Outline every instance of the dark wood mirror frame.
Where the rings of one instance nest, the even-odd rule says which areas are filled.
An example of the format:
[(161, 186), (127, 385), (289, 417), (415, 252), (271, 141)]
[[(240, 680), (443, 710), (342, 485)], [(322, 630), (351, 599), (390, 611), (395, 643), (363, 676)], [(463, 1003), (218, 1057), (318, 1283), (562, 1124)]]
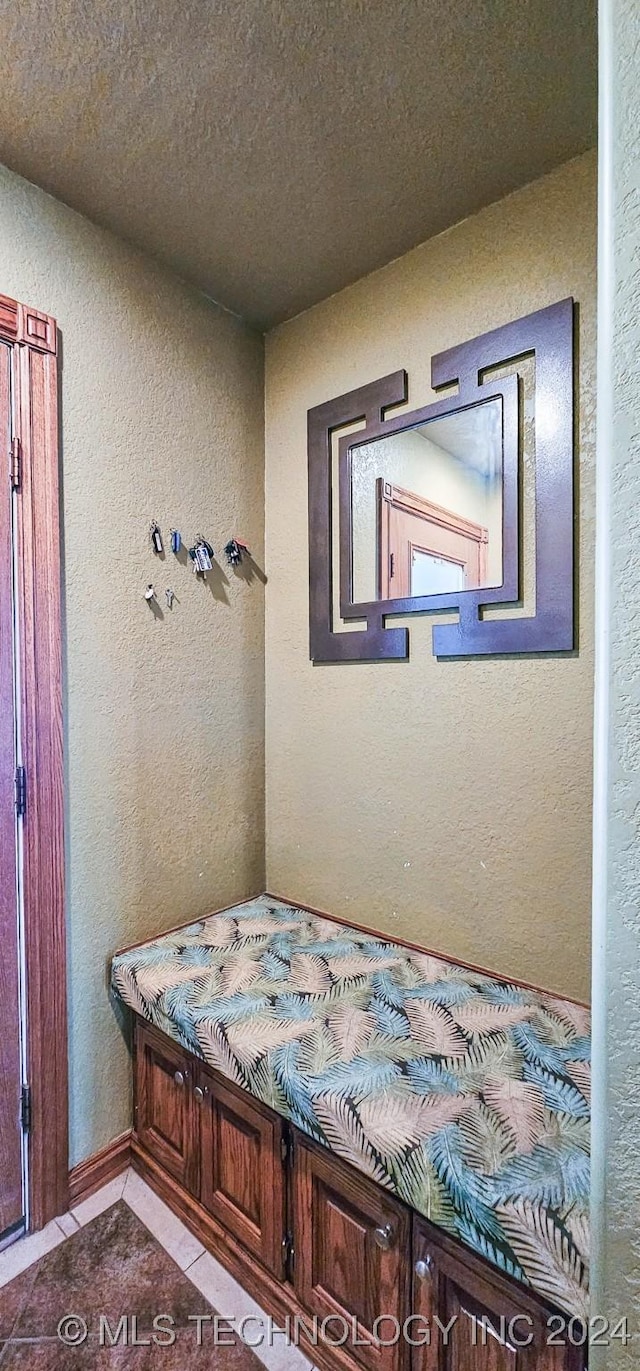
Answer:
[[(308, 411), (310, 606), (310, 655), (313, 662), (368, 661), (409, 657), (408, 628), (384, 626), (386, 616), (459, 609), (458, 622), (433, 627), (434, 654), (440, 657), (571, 651), (574, 646), (573, 419), (574, 403), (574, 301), (569, 298), (432, 357), (431, 384), (435, 391), (458, 384), (458, 391), (423, 408), (386, 418), (387, 411), (407, 403), (407, 372), (398, 371)], [(351, 461), (353, 448), (491, 400), (500, 399), (503, 419), (503, 582), (497, 587), (468, 589), (437, 595), (353, 603)], [(517, 605), (521, 592), (521, 557), (519, 523), (520, 447), (520, 387), (518, 373), (482, 383), (489, 371), (533, 356), (535, 367), (535, 614), (516, 618), (482, 618), (484, 605)], [(345, 622), (367, 619), (364, 632), (333, 630), (333, 438), (337, 431), (360, 422), (365, 426), (338, 439), (340, 615)]]

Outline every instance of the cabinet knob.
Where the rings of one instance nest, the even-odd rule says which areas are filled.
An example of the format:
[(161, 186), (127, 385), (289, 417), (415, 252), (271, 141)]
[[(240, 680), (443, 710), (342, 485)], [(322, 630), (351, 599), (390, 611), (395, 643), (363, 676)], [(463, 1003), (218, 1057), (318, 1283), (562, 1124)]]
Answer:
[(431, 1274), (432, 1268), (432, 1260), (430, 1256), (423, 1258), (416, 1261), (414, 1269), (416, 1275), (418, 1279), (423, 1280), (427, 1278)]
[(196, 1086), (194, 1089), (194, 1095), (196, 1100), (198, 1104), (202, 1104), (205, 1098), (208, 1094), (208, 1087), (204, 1087)]
[(181, 1087), (185, 1084), (185, 1080), (188, 1073), (180, 1070), (176, 1070), (174, 1074), (174, 1080), (175, 1084)]
[(388, 1251), (392, 1245), (394, 1237), (394, 1232), (391, 1224), (387, 1224), (374, 1230), (374, 1241), (379, 1248), (384, 1251)]

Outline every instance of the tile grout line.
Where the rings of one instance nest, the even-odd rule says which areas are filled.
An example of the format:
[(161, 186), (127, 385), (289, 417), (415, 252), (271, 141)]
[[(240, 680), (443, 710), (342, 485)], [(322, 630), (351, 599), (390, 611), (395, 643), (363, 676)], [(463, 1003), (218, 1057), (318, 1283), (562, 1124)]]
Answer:
[[(42, 1229), (24, 1235), (0, 1254), (0, 1269), (2, 1264), (2, 1258), (11, 1253), (19, 1254), (22, 1244), (32, 1244), (37, 1247), (37, 1238), (47, 1230), (54, 1230), (59, 1235), (54, 1243), (43, 1251), (41, 1250), (17, 1270), (13, 1271), (4, 1279), (0, 1278), (0, 1290), (36, 1265), (47, 1254), (82, 1230), (84, 1226), (76, 1217), (73, 1209), (69, 1209), (65, 1214), (56, 1216)], [(119, 1199), (121, 1195), (104, 1204), (92, 1217), (97, 1217)], [(89, 1197), (89, 1201), (100, 1195), (101, 1191), (114, 1184), (110, 1181)], [(63, 1226), (63, 1220), (71, 1220), (73, 1227), (70, 1232), (66, 1232)], [(2, 1346), (2, 1356), (5, 1350)]]
[[(130, 1166), (123, 1175), (122, 1189), (114, 1197), (114, 1183), (119, 1177), (107, 1183), (84, 1203), (97, 1202), (99, 1207), (82, 1223), (71, 1210), (51, 1221), (53, 1229), (58, 1236), (56, 1241), (0, 1284), (9, 1284), (12, 1280), (28, 1271), (33, 1270), (33, 1279), (7, 1336), (0, 1348), (0, 1364), (4, 1364), (7, 1346), (19, 1342), (38, 1344), (42, 1339), (14, 1339), (13, 1334), (33, 1289), (39, 1263), (51, 1251), (82, 1232), (85, 1227), (121, 1200), (176, 1266), (212, 1309), (218, 1313), (215, 1293), (212, 1297), (188, 1274), (206, 1256), (216, 1269), (212, 1282), (229, 1281), (238, 1298), (249, 1301), (258, 1311), (264, 1321), (270, 1317), (236, 1279), (203, 1244), (198, 1241), (183, 1222)], [(157, 1200), (161, 1216), (165, 1210), (175, 1226), (175, 1239), (161, 1236), (162, 1224), (157, 1216), (148, 1221), (144, 1217), (146, 1203), (150, 1210)], [(199, 1249), (184, 1267), (175, 1255), (181, 1238), (197, 1243)], [(261, 1345), (253, 1346), (240, 1337), (240, 1343), (255, 1355), (264, 1371), (283, 1371), (281, 1366), (274, 1367), (274, 1359), (263, 1360)], [(66, 1233), (60, 1220), (72, 1220), (75, 1228)], [(312, 1365), (306, 1357), (304, 1371), (313, 1371)], [(27, 1242), (38, 1235), (30, 1234), (23, 1240)], [(141, 1188), (137, 1196), (135, 1192), (138, 1181)], [(104, 1203), (100, 1204), (101, 1191)]]
[[(270, 1317), (266, 1312), (240, 1283), (204, 1245), (200, 1243), (201, 1251), (184, 1267), (180, 1266), (182, 1272), (200, 1292), (203, 1298), (217, 1313), (221, 1312), (208, 1294), (189, 1276), (189, 1272), (206, 1256), (219, 1268), (223, 1279), (230, 1281), (237, 1290), (240, 1296), (249, 1301), (259, 1311), (259, 1315), (264, 1322), (268, 1322)], [(171, 1259), (179, 1266), (175, 1256), (171, 1246), (167, 1246), (165, 1240), (146, 1223), (142, 1206), (140, 1213), (127, 1201), (126, 1192), (129, 1179), (137, 1174), (131, 1168), (123, 1190), (122, 1199), (139, 1220), (147, 1229)], [(147, 1184), (142, 1177), (137, 1177), (144, 1189), (168, 1211), (179, 1229), (190, 1238), (194, 1237), (185, 1224)], [(254, 1346), (240, 1337), (241, 1344), (254, 1354), (264, 1371), (274, 1371), (274, 1359), (265, 1360), (261, 1354), (262, 1345)], [(299, 1355), (303, 1362), (304, 1371), (314, 1371), (313, 1364), (297, 1347), (287, 1349)], [(276, 1331), (284, 1335), (286, 1331), (275, 1324)]]
[[(37, 1267), (41, 1259), (39, 1257), (32, 1265), (33, 1270), (32, 1274), (32, 1278), (29, 1284), (28, 1289), (13, 1319), (9, 1333), (6, 1339), (0, 1355), (0, 1363), (2, 1362), (6, 1349), (13, 1337), (15, 1330), (24, 1311), (27, 1300), (33, 1292), (37, 1273)], [(24, 1270), (29, 1271), (29, 1266)]]

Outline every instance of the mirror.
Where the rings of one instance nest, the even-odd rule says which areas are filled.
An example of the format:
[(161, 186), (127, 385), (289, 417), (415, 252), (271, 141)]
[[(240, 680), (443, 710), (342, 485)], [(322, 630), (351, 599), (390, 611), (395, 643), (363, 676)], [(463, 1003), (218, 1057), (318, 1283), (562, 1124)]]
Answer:
[[(419, 409), (408, 411), (409, 377), (402, 368), (318, 404), (308, 411), (309, 625), (310, 658), (314, 663), (407, 660), (411, 631), (396, 618), (440, 610), (458, 611), (435, 619), (432, 628), (433, 653), (438, 659), (574, 651), (574, 335), (577, 322), (574, 301), (569, 297), (439, 353), (421, 361), (421, 375), (429, 374), (435, 400)], [(525, 467), (525, 435), (529, 446)]]
[(359, 603), (458, 593), (464, 590), (500, 586), (503, 582), (503, 448), (501, 399), (494, 398), (351, 448), (350, 463), (352, 538), (352, 602)]

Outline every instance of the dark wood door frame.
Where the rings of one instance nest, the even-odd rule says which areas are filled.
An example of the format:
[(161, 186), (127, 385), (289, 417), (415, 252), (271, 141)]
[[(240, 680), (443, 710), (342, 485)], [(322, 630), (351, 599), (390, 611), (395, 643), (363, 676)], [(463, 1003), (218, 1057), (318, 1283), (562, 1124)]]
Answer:
[[(20, 955), (17, 912), (15, 792), (15, 740), (12, 519), (12, 495), (7, 482), (0, 491), (0, 969), (0, 1239), (19, 1228), (24, 1213), (22, 1145), (20, 1125), (22, 1070), (20, 1007)], [(0, 340), (0, 441), (4, 452), (11, 441), (11, 349)]]
[(55, 319), (0, 294), (0, 338), (11, 345), (14, 404), (14, 478), (19, 475), (17, 530), (19, 553), (17, 604), (20, 642), (21, 718), (26, 786), (26, 810), (23, 833), (27, 1038), (27, 1064), (31, 1096), (31, 1130), (29, 1136), (29, 1227), (36, 1230), (68, 1207), (68, 1102), (64, 818), (59, 491), (57, 333)]

